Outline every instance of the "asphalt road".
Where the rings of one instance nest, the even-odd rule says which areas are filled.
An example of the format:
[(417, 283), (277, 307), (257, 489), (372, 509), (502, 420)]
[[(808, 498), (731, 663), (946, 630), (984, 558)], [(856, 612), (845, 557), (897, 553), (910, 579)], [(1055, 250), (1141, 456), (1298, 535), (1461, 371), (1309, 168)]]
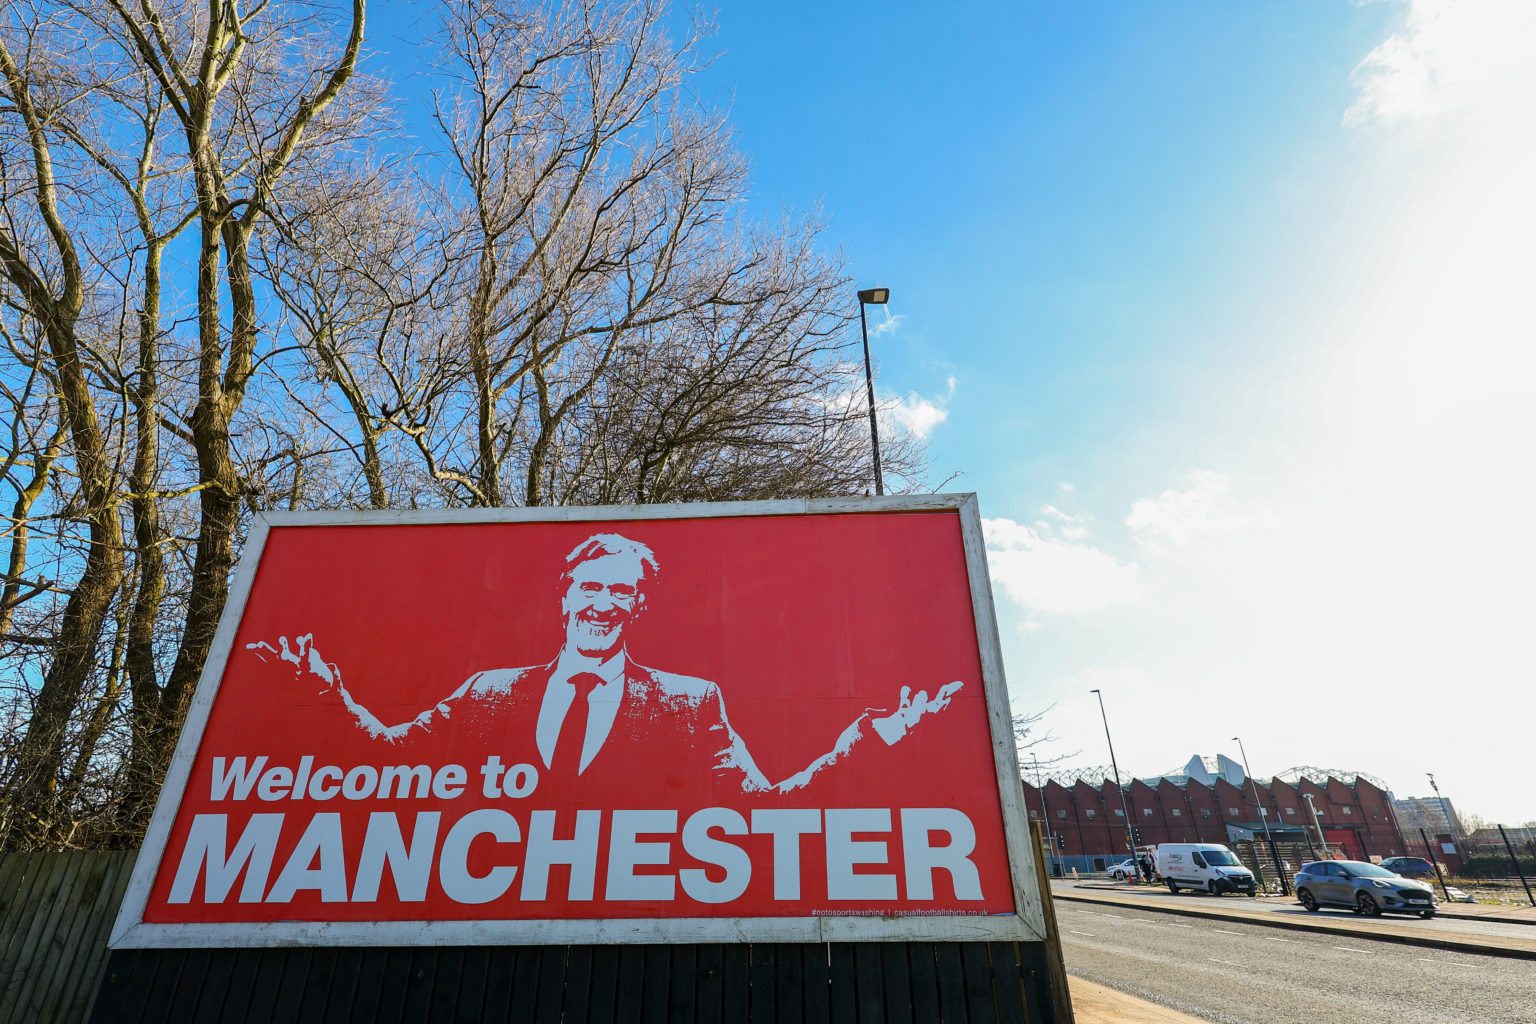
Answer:
[(1230, 921), (1208, 921), (1128, 908), (1095, 907), (1056, 901), (1067, 968), (1072, 974), (1218, 1024), (1469, 1024), (1487, 1022), (1536, 1024), (1536, 966), (1526, 960), (1458, 953), (1367, 939), (1293, 931)]
[[(1251, 899), (1239, 896), (1212, 897), (1202, 893), (1171, 894), (1164, 888), (1150, 887), (1144, 891), (1112, 890), (1116, 899), (1145, 899), (1150, 905), (1207, 908), (1229, 907), (1246, 911), (1267, 911), (1280, 917), (1314, 921), (1358, 922), (1368, 925), (1374, 920), (1427, 933), (1446, 932), (1531, 939), (1536, 938), (1536, 925), (1444, 917), (1425, 921), (1413, 915), (1388, 914), (1376, 919), (1362, 918), (1348, 909), (1326, 908), (1314, 914), (1308, 912), (1293, 900)], [(1071, 894), (1075, 889), (1071, 883), (1052, 882), (1052, 892)], [(1105, 894), (1103, 889), (1082, 888), (1084, 894)]]

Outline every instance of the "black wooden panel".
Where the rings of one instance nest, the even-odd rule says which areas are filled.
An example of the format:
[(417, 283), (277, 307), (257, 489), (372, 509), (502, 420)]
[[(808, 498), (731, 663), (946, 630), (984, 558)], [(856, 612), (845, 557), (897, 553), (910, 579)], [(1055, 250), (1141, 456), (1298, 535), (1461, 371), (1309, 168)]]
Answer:
[[(1052, 1024), (1056, 1019), (1056, 1001), (1051, 986), (1052, 974), (1046, 947), (1041, 943), (1014, 943), (1020, 963), (1020, 972), (1025, 991), (1026, 1020), (1033, 1024)], [(1060, 998), (1068, 998), (1064, 992)]]
[(223, 1009), (235, 968), (242, 951), (225, 949), (209, 950), (209, 960), (204, 974), (195, 988), (197, 999), (196, 1007), (188, 1017), (180, 1018), (195, 1024), (217, 1024), (224, 1019)]
[(511, 1019), (510, 1007), (514, 980), (515, 950), (504, 948), (496, 948), (489, 951), (483, 1000), (483, 1020), (489, 1024), (499, 1024)]
[(668, 1024), (668, 1000), (670, 996), (670, 956), (672, 947), (664, 945), (648, 945), (644, 948), (644, 981), (641, 993), (641, 1011), (638, 1018), (641, 1024)]
[(381, 1020), (381, 1010), (391, 950), (378, 948), (370, 948), (354, 951), (357, 957), (357, 979), (355, 985), (355, 993), (351, 1007), (338, 1007), (338, 1012), (331, 1015), (332, 1020), (349, 1020), (353, 1014), (359, 1020), (377, 1021)]
[(940, 1002), (934, 943), (913, 943), (909, 949), (910, 987), (914, 1019), (918, 1021), (939, 1021), (944, 1019)]
[(491, 951), (484, 947), (473, 947), (465, 951), (460, 969), (459, 998), (453, 1009), (452, 1016), (440, 1019), (454, 1021), (458, 1024), (477, 1024), (482, 1020)]
[(319, 1020), (330, 1022), (339, 1022), (351, 1019), (352, 1008), (360, 1003), (359, 983), (364, 951), (356, 949), (348, 948), (337, 950), (330, 984)]
[(508, 1020), (523, 1024), (532, 1020), (536, 1011), (541, 947), (522, 947), (516, 949), (512, 969), (513, 982)]
[(877, 944), (862, 943), (855, 946), (855, 976), (859, 1024), (885, 1024), (885, 995), (882, 974), (881, 951)]
[(776, 990), (775, 986), (777, 947), (770, 943), (752, 944), (748, 947), (749, 963), (749, 996), (748, 1019), (755, 1021), (773, 1021), (776, 1004)]
[(833, 943), (830, 948), (831, 967), (830, 972), (831, 982), (829, 988), (830, 1016), (832, 1020), (841, 1023), (855, 1020), (857, 1015), (856, 966), (853, 943)]
[(965, 979), (966, 995), (970, 1024), (994, 1024), (996, 1019), (995, 1008), (996, 1001), (992, 986), (991, 971), (987, 947), (985, 943), (964, 943), (961, 948)]
[(315, 975), (313, 969), (315, 956), (322, 950), (297, 949), (279, 951), (282, 971), (270, 1018), (273, 1024), (288, 1024), (296, 1020), (303, 1002), (308, 981)]
[(668, 998), (666, 1019), (677, 1024), (694, 1024), (698, 1019), (698, 1009), (697, 1005), (698, 951), (696, 946), (690, 944), (670, 947), (669, 984), (670, 990)]
[(250, 1024), (359, 1020), (407, 1024), (444, 1021), (560, 1022), (564, 1024), (613, 1024), (637, 1021), (772, 1024), (779, 1021), (878, 1024), (1053, 1024), (1055, 1004), (1044, 947), (1035, 943), (781, 943), (659, 946), (435, 947), (379, 949), (276, 948), (272, 949), (116, 951), (110, 955), (92, 1015), (94, 1022), (246, 1021)]
[(592, 984), (587, 1019), (590, 1024), (613, 1024), (616, 1020), (627, 1019), (618, 1014), (619, 996), (618, 984), (619, 972), (619, 949), (610, 945), (594, 947), (592, 954)]
[(195, 1016), (204, 981), (211, 968), (211, 950), (193, 949), (186, 952), (178, 978), (178, 983), (170, 994), (166, 1014), (166, 1020), (186, 1021)]
[(884, 999), (887, 1024), (912, 1024), (913, 1019), (908, 952), (908, 943), (886, 943), (879, 946), (883, 979)]
[(808, 1024), (830, 1024), (831, 1020), (828, 985), (830, 973), (830, 945), (823, 943), (801, 945), (800, 955), (803, 971), (803, 1020)]
[(721, 945), (712, 943), (699, 946), (696, 953), (696, 1019), (702, 1024), (722, 1024), (722, 987), (724, 968), (723, 953)]
[(560, 1024), (565, 992), (564, 980), (566, 946), (549, 946), (539, 949), (537, 963), (538, 988), (533, 1019), (534, 1024)]
[(935, 948), (941, 1015), (943, 1022), (966, 1022), (969, 1018), (965, 994), (964, 969), (960, 943), (936, 943)]
[(998, 1024), (1027, 1024), (1028, 1017), (1024, 1002), (1022, 970), (1018, 958), (1017, 944), (1008, 942), (992, 942), (988, 946)]
[(462, 998), (460, 987), (465, 952), (464, 948), (443, 948), (439, 953), (435, 966), (432, 982), (432, 990), (428, 1005), (428, 1019), (435, 1021), (452, 1021)]

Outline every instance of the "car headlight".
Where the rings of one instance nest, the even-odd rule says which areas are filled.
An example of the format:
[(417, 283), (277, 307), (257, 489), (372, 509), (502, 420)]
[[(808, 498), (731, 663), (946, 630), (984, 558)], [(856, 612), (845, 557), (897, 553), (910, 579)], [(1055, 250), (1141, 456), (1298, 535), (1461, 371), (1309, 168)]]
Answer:
[(1388, 889), (1392, 888), (1391, 883), (1385, 880), (1372, 878), (1370, 882), (1374, 885), (1380, 888)]

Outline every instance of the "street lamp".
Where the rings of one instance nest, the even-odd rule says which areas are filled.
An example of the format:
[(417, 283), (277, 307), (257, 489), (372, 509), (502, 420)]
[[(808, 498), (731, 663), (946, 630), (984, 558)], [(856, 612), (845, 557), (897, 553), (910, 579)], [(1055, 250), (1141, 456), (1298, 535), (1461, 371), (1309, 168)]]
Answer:
[(1047, 875), (1054, 874), (1050, 869), (1051, 855), (1056, 851), (1049, 816), (1049, 810), (1041, 777), (1041, 772), (1037, 756), (1032, 751), (1031, 755), (1034, 763), (1036, 784), (1041, 799), (1043, 820), (1047, 846)]
[(1125, 797), (1124, 788), (1120, 781), (1117, 765), (1101, 692), (1098, 688), (1090, 691), (1098, 696), (1109, 749), (1123, 816), (1125, 820), (1125, 825), (1128, 849), (1134, 860), (1135, 854), (1134, 843), (1131, 842), (1131, 830), (1133, 822), (1130, 816)]
[(1327, 841), (1320, 824), (1314, 801), (1313, 794), (1309, 793), (1303, 793), (1303, 796), (1307, 803), (1310, 812), (1314, 827), (1317, 833), (1324, 852), (1325, 857), (1329, 856), (1327, 846)]
[(1453, 818), (1447, 802), (1441, 793), (1432, 773), (1426, 774), (1441, 806), (1442, 813), (1446, 819), (1447, 828), (1451, 835), (1454, 843), (1461, 843), (1461, 838), (1456, 823)]
[(1283, 895), (1289, 895), (1289, 887), (1285, 877), (1284, 870), (1279, 858), (1277, 849), (1270, 832), (1267, 821), (1267, 809), (1261, 804), (1256, 782), (1249, 769), (1245, 749), (1239, 737), (1233, 737), (1234, 741), (1238, 742), (1245, 772), (1250, 782), (1253, 792), (1268, 846), (1269, 846), (1281, 886)]
[(860, 305), (860, 316), (866, 377), (868, 408), (873, 454), (873, 459), (876, 495), (883, 495), (883, 483), (878, 435), (876, 420), (875, 397), (873, 388), (871, 362), (865, 308), (866, 304), (887, 305), (890, 293), (888, 288), (861, 289), (857, 293)]

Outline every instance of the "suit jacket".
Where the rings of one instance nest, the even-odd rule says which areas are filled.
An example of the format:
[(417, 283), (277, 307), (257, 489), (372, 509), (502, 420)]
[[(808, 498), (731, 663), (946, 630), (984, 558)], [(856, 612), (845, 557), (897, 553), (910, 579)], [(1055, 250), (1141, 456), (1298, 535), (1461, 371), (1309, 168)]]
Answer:
[[(623, 695), (614, 723), (602, 746), (581, 776), (583, 780), (616, 775), (631, 779), (636, 773), (661, 775), (668, 786), (725, 785), (739, 792), (762, 792), (772, 788), (727, 719), (719, 686), (712, 681), (647, 668), (626, 657)], [(407, 743), (446, 731), (494, 742), (504, 753), (503, 760), (524, 761), (544, 768), (535, 740), (536, 721), (557, 660), (543, 665), (483, 671), (469, 678), (455, 693), (407, 723), (386, 728), (344, 694), (344, 700), (367, 729), (395, 743)], [(556, 764), (552, 771), (571, 771), (569, 767)]]

